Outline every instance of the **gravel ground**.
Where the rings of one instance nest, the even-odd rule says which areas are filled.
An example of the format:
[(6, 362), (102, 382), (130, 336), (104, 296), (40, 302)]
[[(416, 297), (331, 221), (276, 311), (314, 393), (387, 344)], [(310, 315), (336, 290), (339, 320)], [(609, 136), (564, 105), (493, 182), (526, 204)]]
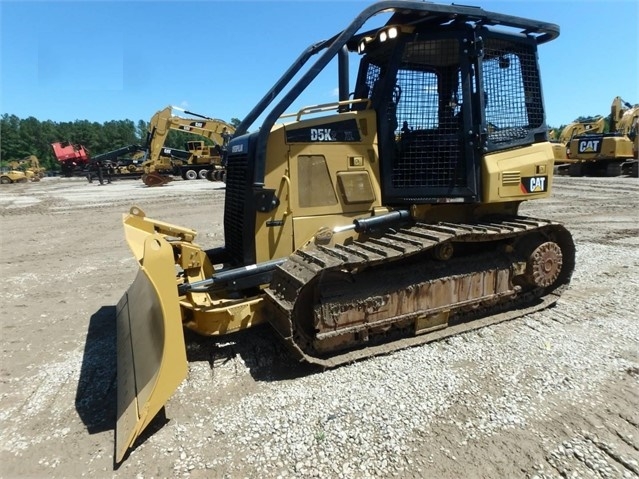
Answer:
[(133, 279), (138, 268), (124, 242), (120, 216), (136, 203), (150, 216), (199, 230), (198, 242), (206, 248), (222, 244), (223, 185), (204, 181), (177, 181), (161, 188), (145, 188), (139, 181), (123, 180), (102, 187), (79, 179), (46, 178), (43, 182), (0, 187), (0, 214), (2, 218), (2, 330), (0, 472), (3, 478), (45, 477), (338, 478), (502, 478), (639, 478), (639, 334), (637, 306), (639, 287), (639, 182), (630, 178), (558, 178), (552, 199), (526, 203), (522, 213), (565, 222), (577, 244), (577, 265), (570, 289), (552, 309), (448, 339), (324, 372), (292, 363), (267, 325), (217, 340), (192, 337), (188, 340), (189, 376), (125, 462), (113, 469), (113, 430), (115, 422), (115, 305)]

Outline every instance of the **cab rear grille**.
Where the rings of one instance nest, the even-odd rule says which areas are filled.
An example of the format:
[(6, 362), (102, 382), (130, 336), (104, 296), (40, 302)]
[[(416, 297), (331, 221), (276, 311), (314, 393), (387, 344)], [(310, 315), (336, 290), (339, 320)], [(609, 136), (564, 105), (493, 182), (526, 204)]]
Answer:
[(521, 179), (520, 171), (510, 171), (508, 172), (502, 172), (502, 186), (515, 186), (519, 184)]

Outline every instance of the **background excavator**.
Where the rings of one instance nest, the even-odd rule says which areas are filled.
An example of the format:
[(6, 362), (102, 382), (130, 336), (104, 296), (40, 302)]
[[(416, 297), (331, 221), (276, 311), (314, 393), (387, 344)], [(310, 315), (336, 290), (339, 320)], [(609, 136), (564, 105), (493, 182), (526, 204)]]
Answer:
[(612, 101), (608, 128), (595, 128), (573, 136), (569, 142), (570, 157), (566, 165), (559, 166), (559, 173), (567, 173), (571, 176), (613, 176), (628, 175), (634, 177), (639, 177), (639, 162), (638, 158), (639, 144), (638, 132), (639, 128), (639, 104), (633, 105), (616, 96)]
[[(548, 137), (538, 60), (538, 46), (559, 36), (557, 25), (486, 11), (481, 8), (399, 0), (386, 0), (367, 7), (340, 32), (305, 49), (238, 126), (228, 146), (224, 215), (224, 246), (206, 249), (195, 242), (196, 231), (149, 218), (135, 205), (123, 219), (126, 239), (140, 267), (136, 278), (117, 305), (117, 390), (116, 463), (118, 463), (187, 375), (184, 328), (215, 337), (268, 322), (286, 343), (293, 359), (329, 368), (517, 317), (553, 305), (570, 282), (576, 253), (570, 232), (553, 221), (519, 215), (521, 202), (549, 197), (552, 188), (554, 155)], [(322, 72), (336, 66), (339, 102), (306, 107), (291, 115), (285, 112)], [(387, 23), (375, 28), (364, 25), (377, 14), (387, 15)], [(359, 57), (358, 76), (350, 78), (349, 58)], [(264, 120), (252, 133), (247, 130), (259, 117)]]
[(18, 161), (21, 168), (24, 169), (26, 175), (29, 180), (34, 181), (40, 181), (45, 175), (46, 169), (40, 166), (40, 162), (37, 156), (33, 155), (29, 155)]
[(605, 118), (606, 117), (600, 116), (592, 121), (584, 122), (578, 122), (576, 121), (569, 124), (562, 129), (556, 141), (552, 141), (554, 156), (556, 165), (566, 163), (570, 156), (569, 144), (573, 137), (586, 133), (600, 133), (604, 132), (606, 123)]
[[(173, 106), (169, 106), (154, 114), (149, 124), (146, 139), (143, 147), (147, 152), (147, 159), (143, 165), (146, 174), (142, 178), (147, 187), (163, 184), (168, 180), (167, 174), (176, 174), (187, 180), (202, 179), (206, 178), (207, 172), (222, 168), (221, 163), (223, 154), (229, 139), (235, 130), (233, 126), (223, 121), (195, 113)], [(192, 141), (186, 143), (188, 155), (177, 155), (172, 152), (167, 152), (164, 146), (167, 136), (171, 130), (183, 131), (210, 140), (214, 145), (207, 145), (202, 141)], [(173, 114), (174, 110), (181, 111), (192, 117), (184, 117)]]

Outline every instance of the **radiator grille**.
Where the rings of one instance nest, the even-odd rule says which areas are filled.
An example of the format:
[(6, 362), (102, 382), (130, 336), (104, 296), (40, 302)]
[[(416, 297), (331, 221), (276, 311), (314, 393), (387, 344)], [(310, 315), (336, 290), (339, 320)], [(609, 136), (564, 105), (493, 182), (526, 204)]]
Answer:
[(227, 170), (224, 215), (225, 243), (226, 250), (230, 257), (233, 264), (240, 265), (244, 263), (244, 236), (247, 234), (252, 234), (252, 231), (246, 231), (245, 219), (246, 215), (245, 209), (249, 188), (248, 155), (244, 154), (242, 155), (229, 155), (227, 162)]

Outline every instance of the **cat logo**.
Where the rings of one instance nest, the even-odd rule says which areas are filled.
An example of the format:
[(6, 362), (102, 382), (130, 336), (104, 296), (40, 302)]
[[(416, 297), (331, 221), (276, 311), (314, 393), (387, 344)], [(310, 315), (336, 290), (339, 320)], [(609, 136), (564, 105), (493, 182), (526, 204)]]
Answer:
[(204, 128), (204, 127), (206, 124), (207, 123), (196, 121), (190, 123), (190, 126), (198, 128)]
[(601, 139), (580, 139), (578, 143), (578, 149), (579, 153), (599, 153), (601, 149), (601, 145), (602, 141)]
[(536, 176), (534, 177), (522, 177), (520, 186), (523, 193), (539, 193), (548, 191), (548, 176)]

